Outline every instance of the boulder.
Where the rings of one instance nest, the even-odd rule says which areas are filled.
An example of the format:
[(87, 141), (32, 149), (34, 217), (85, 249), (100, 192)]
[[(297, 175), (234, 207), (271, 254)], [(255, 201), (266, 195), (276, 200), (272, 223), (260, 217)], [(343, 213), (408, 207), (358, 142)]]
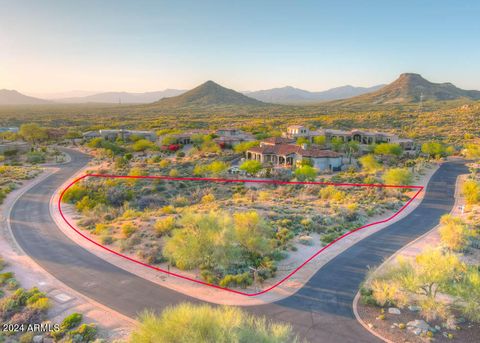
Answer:
[(394, 307), (390, 307), (388, 310), (388, 313), (391, 314), (400, 315), (401, 313), (400, 309)]
[(430, 325), (423, 320), (415, 320), (407, 323), (407, 327), (413, 328), (417, 329), (417, 328), (423, 331), (427, 331), (432, 329), (431, 328)]
[(414, 305), (409, 305), (408, 308), (410, 311), (415, 312), (419, 312), (421, 309), (421, 307)]

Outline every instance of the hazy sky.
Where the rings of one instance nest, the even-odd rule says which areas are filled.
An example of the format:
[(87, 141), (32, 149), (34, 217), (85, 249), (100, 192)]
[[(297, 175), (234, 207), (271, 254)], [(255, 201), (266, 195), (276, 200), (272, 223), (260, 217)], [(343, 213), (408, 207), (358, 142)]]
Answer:
[(480, 89), (480, 1), (437, 0), (318, 1), (233, 1), (181, 1), (33, 0), (0, 0), (0, 88), (16, 89), (26, 93), (44, 93), (74, 90), (106, 90), (144, 91), (168, 88), (190, 88), (210, 79), (237, 90), (253, 90), (290, 85), (311, 90), (319, 90), (347, 84), (366, 86), (390, 82), (403, 72), (417, 72), (434, 82), (450, 81), (463, 88)]

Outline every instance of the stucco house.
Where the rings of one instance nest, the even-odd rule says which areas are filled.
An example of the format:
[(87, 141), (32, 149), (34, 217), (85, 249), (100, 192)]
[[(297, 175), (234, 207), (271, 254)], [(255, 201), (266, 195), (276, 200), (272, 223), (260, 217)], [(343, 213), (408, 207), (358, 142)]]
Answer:
[(306, 159), (310, 160), (314, 167), (321, 171), (338, 171), (342, 169), (343, 163), (342, 155), (334, 151), (315, 148), (310, 148), (305, 145), (300, 146), (295, 144), (294, 140), (283, 137), (274, 137), (261, 141), (259, 146), (250, 148), (246, 152), (246, 158), (250, 160), (255, 160), (278, 167), (290, 167), (299, 164), (302, 160)]
[(87, 140), (100, 137), (106, 140), (114, 141), (119, 138), (124, 139), (128, 139), (129, 137), (134, 135), (151, 141), (155, 142), (157, 138), (155, 132), (151, 131), (132, 130), (118, 129), (103, 129), (96, 131), (88, 131), (83, 134), (83, 138)]
[(338, 139), (344, 142), (355, 141), (360, 144), (361, 148), (366, 149), (370, 144), (391, 143), (399, 144), (403, 148), (406, 153), (416, 151), (417, 146), (413, 140), (400, 138), (397, 135), (390, 133), (374, 131), (367, 131), (354, 129), (350, 131), (331, 129), (322, 129), (311, 131), (308, 127), (301, 125), (292, 125), (287, 127), (287, 131), (283, 133), (282, 137), (296, 140), (301, 137), (313, 142), (314, 137), (319, 136), (325, 136), (327, 144), (334, 139)]

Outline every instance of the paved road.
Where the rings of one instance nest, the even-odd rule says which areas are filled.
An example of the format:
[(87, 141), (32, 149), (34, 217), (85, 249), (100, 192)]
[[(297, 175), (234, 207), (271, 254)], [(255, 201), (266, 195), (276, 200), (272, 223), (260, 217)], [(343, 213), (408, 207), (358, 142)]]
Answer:
[[(456, 176), (467, 171), (466, 167), (460, 162), (450, 162), (444, 164), (433, 176), (426, 190), (426, 196), (422, 202), (411, 214), (381, 231), (358, 243), (332, 260), (313, 276), (305, 286), (297, 294), (276, 303), (248, 308), (252, 312), (291, 323), (299, 334), (312, 342), (375, 342), (379, 340), (367, 332), (355, 320), (352, 310), (352, 301), (369, 266), (375, 266), (407, 243), (431, 229), (437, 224), (441, 215), (450, 211), (454, 202), (454, 188)], [(35, 186), (18, 199), (11, 212), (11, 223), (13, 234), (23, 250), (44, 268), (67, 285), (97, 301), (128, 316), (133, 317), (144, 308), (158, 309), (184, 301), (199, 302), (195, 299), (162, 287), (138, 277), (112, 265), (90, 253), (70, 240), (57, 228), (49, 214), (49, 200), (54, 190), (89, 161), (87, 156), (70, 150), (72, 161), (60, 170)]]

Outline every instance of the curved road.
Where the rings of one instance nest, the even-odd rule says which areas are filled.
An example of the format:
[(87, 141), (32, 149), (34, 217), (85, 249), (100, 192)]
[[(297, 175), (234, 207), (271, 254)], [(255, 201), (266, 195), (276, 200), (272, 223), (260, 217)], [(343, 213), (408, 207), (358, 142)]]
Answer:
[[(247, 308), (248, 310), (275, 320), (289, 322), (300, 335), (311, 342), (379, 342), (353, 318), (352, 302), (360, 284), (364, 278), (369, 266), (379, 265), (383, 260), (408, 243), (437, 225), (440, 216), (450, 211), (454, 203), (454, 189), (457, 176), (468, 171), (463, 162), (445, 162), (433, 176), (426, 189), (424, 200), (412, 213), (381, 231), (356, 244), (333, 259), (314, 275), (295, 295), (275, 303)], [(159, 309), (185, 301), (198, 303), (198, 300), (155, 284), (125, 271), (101, 259), (74, 243), (59, 230), (50, 216), (49, 207), (50, 197), (57, 188), (88, 162), (89, 157), (73, 150), (67, 150), (73, 160), (62, 167), (60, 171), (50, 176), (29, 190), (19, 198), (12, 209), (10, 218), (13, 235), (24, 251), (46, 270), (70, 287), (91, 298), (117, 311), (133, 318), (145, 308)]]

